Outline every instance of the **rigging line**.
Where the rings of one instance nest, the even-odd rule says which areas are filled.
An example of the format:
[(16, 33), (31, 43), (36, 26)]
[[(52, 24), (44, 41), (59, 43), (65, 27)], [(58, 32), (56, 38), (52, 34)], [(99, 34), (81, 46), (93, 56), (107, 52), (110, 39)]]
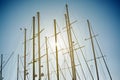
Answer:
[[(62, 56), (64, 56), (64, 60), (67, 65), (67, 68), (69, 66), (65, 57), (65, 55)], [(69, 68), (68, 69), (69, 73), (70, 73), (72, 79), (72, 75)], [(62, 50), (62, 52), (63, 52), (63, 51)]]
[(3, 70), (4, 68), (13, 55), (14, 53), (14, 51), (13, 51), (10, 56), (7, 60), (5, 64), (3, 66)]
[[(57, 26), (59, 30), (61, 36), (65, 46), (67, 49), (67, 44), (66, 44), (61, 31), (59, 25), (57, 23)], [(77, 21), (75, 21), (70, 24), (70, 25), (74, 23), (75, 22)], [(69, 49), (68, 50), (69, 52)]]
[(20, 57), (20, 62), (21, 62), (23, 69), (24, 67), (24, 66), (21, 58)]
[[(100, 56), (102, 57), (96, 57), (96, 59), (100, 59), (97, 61), (99, 61), (101, 68), (100, 72), (102, 69), (102, 72), (104, 76), (104, 80), (107, 80), (103, 67), (102, 62), (101, 64), (100, 58), (104, 57), (106, 56)], [(98, 52), (96, 50), (96, 55), (98, 56)], [(93, 61), (95, 59), (90, 59), (92, 60), (87, 60), (89, 61)]]
[[(20, 62), (21, 62), (23, 69), (24, 67), (23, 63), (20, 57)], [(29, 80), (28, 76), (27, 74), (27, 79)]]
[(28, 74), (27, 76), (27, 80), (29, 80)]
[[(76, 70), (76, 72), (78, 76), (79, 80), (81, 80), (81, 79), (78, 72)], [(67, 67), (69, 68), (63, 68), (62, 70), (68, 69), (73, 67)], [(55, 70), (51, 72), (50, 75), (52, 75), (52, 73), (57, 72)], [(75, 66), (81, 65), (79, 64)]]
[(90, 39), (92, 51), (93, 54), (95, 67), (97, 80), (99, 80), (99, 74), (97, 62), (96, 58), (96, 54), (95, 50), (94, 43), (92, 36), (91, 28), (90, 25), (91, 27), (89, 20), (87, 18), (87, 22), (89, 33)]
[(78, 76), (79, 80), (81, 80), (81, 79), (77, 70), (76, 71), (76, 72)]
[(54, 70), (56, 75), (57, 75), (57, 74), (53, 65), (51, 61), (51, 65), (53, 69)]
[[(58, 28), (63, 41), (65, 46), (67, 49), (67, 47), (64, 40), (63, 40), (63, 36), (61, 35), (61, 31), (57, 23), (57, 28)], [(63, 55), (66, 63), (67, 65), (68, 66), (69, 66), (65, 57), (65, 55)], [(68, 69), (69, 72), (72, 78), (72, 72), (71, 74), (70, 69)], [(61, 46), (60, 47), (61, 49)], [(68, 51), (69, 51), (69, 50), (68, 49)], [(63, 52), (63, 51), (62, 50), (62, 52)]]
[[(65, 69), (65, 60), (64, 58), (64, 62), (63, 65)], [(66, 77), (66, 70), (64, 70), (64, 73)]]
[[(38, 55), (36, 51), (35, 56), (37, 56)], [(44, 43), (41, 45), (44, 46), (46, 44)], [(41, 46), (41, 48), (42, 48), (42, 47)], [(37, 59), (38, 59), (38, 58), (37, 57)], [(36, 60), (36, 59), (35, 58), (35, 60)]]
[[(11, 72), (12, 69), (9, 69), (9, 68), (11, 68), (11, 66), (14, 67), (15, 64), (16, 62), (16, 60), (14, 60), (13, 62), (11, 62), (9, 64), (11, 64), (11, 66), (7, 66), (6, 70), (7, 70), (8, 73), (6, 73), (6, 71), (3, 72), (4, 75), (10, 75), (8, 74), (9, 72)], [(4, 77), (4, 80), (8, 80), (10, 78), (10, 76)], [(15, 59), (15, 56), (14, 55), (12, 59)], [(15, 68), (14, 70), (16, 70)], [(8, 69), (8, 70), (7, 69)], [(13, 75), (13, 74), (12, 74)]]
[[(107, 80), (103, 67), (103, 66), (101, 62), (100, 57), (98, 57), (98, 60), (100, 64), (101, 68), (100, 72), (102, 69), (102, 72), (104, 76), (104, 80)], [(97, 50), (96, 48), (96, 55), (99, 56)], [(104, 56), (101, 56), (102, 59)], [(97, 59), (97, 58), (96, 57), (96, 59)], [(99, 68), (99, 65), (98, 66)]]
[[(13, 55), (18, 48), (18, 45), (20, 44), (16, 44), (17, 46), (12, 52), (10, 56), (7, 60), (5, 64), (3, 65), (3, 69), (4, 68)], [(19, 34), (19, 36), (20, 36), (20, 35)], [(18, 41), (17, 40), (17, 42), (18, 42)]]
[[(62, 70), (69, 69), (67, 68), (71, 68), (73, 67), (68, 67), (66, 68), (62, 68)], [(76, 66), (76, 67), (80, 65), (81, 64), (78, 64), (74, 66)], [(57, 71), (52, 71), (52, 73), (55, 72)], [(76, 71), (76, 73), (77, 73), (77, 72)], [(78, 77), (79, 77), (79, 76), (78, 75)]]
[[(59, 64), (58, 64), (60, 71), (64, 79), (65, 80), (66, 80), (66, 79), (63, 73)], [(48, 38), (48, 43), (52, 51), (53, 51), (49, 42), (49, 40)], [(54, 57), (55, 59), (55, 54), (53, 52)]]
[[(103, 57), (106, 57), (106, 55), (102, 56), (96, 57), (96, 59), (99, 59)], [(95, 59), (89, 59), (91, 60), (87, 60), (87, 62), (93, 61)]]
[[(41, 47), (42, 48), (45, 44), (44, 42)], [(37, 59), (36, 57), (35, 62), (38, 61), (38, 57)], [(43, 55), (40, 57), (44, 57), (46, 55)], [(35, 53), (35, 56), (37, 56), (37, 53)], [(32, 62), (32, 61), (33, 60), (29, 61)], [(29, 64), (29, 63), (28, 62), (28, 64)]]
[[(28, 37), (29, 39), (32, 34), (32, 27), (31, 25), (30, 30), (28, 33)], [(26, 48), (29, 50), (27, 51), (30, 52), (30, 47)], [(30, 44), (29, 42), (28, 47)], [(26, 54), (28, 55), (29, 53)]]
[(29, 35), (30, 33), (29, 37), (29, 39), (31, 35), (32, 37), (32, 25), (30, 28), (30, 32)]
[[(103, 57), (103, 60), (107, 70), (110, 78), (112, 80), (112, 77), (107, 64), (105, 58)], [(95, 40), (97, 44), (101, 54), (103, 56), (103, 53), (100, 46), (98, 41), (96, 37), (95, 36)], [(94, 34), (93, 28), (91, 26), (92, 33)]]
[[(59, 29), (59, 30), (61, 34), (60, 27)], [(86, 78), (84, 79), (86, 80)], [(57, 25), (58, 25), (58, 24), (57, 23)], [(82, 69), (82, 71), (83, 71), (83, 70)], [(79, 75), (78, 74), (78, 76), (79, 76)]]
[(21, 73), (19, 74), (22, 80), (23, 80)]
[[(30, 29), (29, 34), (31, 35), (28, 36), (29, 38), (30, 39), (32, 35), (32, 26), (30, 26)], [(29, 22), (32, 23), (32, 20)]]
[[(94, 80), (94, 78), (89, 66), (87, 62), (85, 57), (81, 48), (78, 49), (80, 50), (82, 55), (87, 67), (92, 79), (93, 80)], [(74, 36), (77, 42), (79, 47), (80, 47), (79, 41), (78, 40), (73, 29), (74, 28), (71, 28)]]
[(73, 40), (72, 42), (72, 36), (70, 26), (71, 28), (70, 24), (69, 13), (68, 9), (68, 5), (66, 3), (66, 14), (64, 14), (66, 23), (67, 33), (67, 37), (69, 46), (70, 56), (71, 61), (72, 73), (72, 79), (75, 80), (76, 80), (76, 70), (74, 56), (73, 43), (72, 44)]
[[(11, 67), (14, 67), (15, 66), (17, 62), (17, 60), (13, 60), (11, 64)], [(14, 55), (12, 59), (15, 59), (16, 55), (15, 57)], [(12, 69), (9, 71), (12, 72), (13, 71), (14, 72)], [(12, 73), (11, 76), (13, 75)], [(17, 67), (18, 66), (16, 66), (16, 67)], [(15, 70), (15, 69), (14, 68), (14, 70)]]
[[(66, 61), (67, 66), (69, 66), (65, 57), (65, 55), (63, 55), (64, 57), (65, 63)], [(70, 71), (70, 69), (68, 69), (69, 72), (72, 78), (72, 75)], [(62, 52), (63, 54), (63, 51)]]
[[(58, 65), (60, 69), (60, 71), (64, 79), (66, 80), (64, 75), (59, 64)], [(52, 51), (53, 51), (49, 42), (49, 41), (48, 39), (48, 43)], [(55, 54), (53, 52), (54, 57), (55, 59)]]
[[(64, 69), (66, 67), (66, 63), (67, 63), (65, 58), (65, 54), (64, 56), (64, 60), (62, 65)], [(64, 74), (66, 77), (66, 70), (64, 70)], [(69, 69), (68, 70), (69, 72)]]
[[(53, 66), (52, 61), (51, 64), (54, 71), (55, 72), (56, 71)], [(46, 73), (44, 76), (47, 78), (48, 74)], [(49, 74), (52, 75), (54, 73), (52, 72)], [(57, 74), (56, 73), (56, 75), (57, 75)]]
[[(30, 57), (30, 47), (26, 48), (28, 49), (28, 52), (26, 56)], [(27, 73), (29, 72), (26, 73), (27, 77), (27, 80), (30, 80)], [(28, 47), (30, 44), (29, 42)], [(28, 58), (29, 60), (31, 59), (29, 58)], [(28, 68), (28, 65), (27, 66)]]
[(107, 80), (103, 67), (103, 66), (100, 60), (99, 61), (99, 62), (101, 66), (102, 71), (105, 79), (103, 80)]
[(31, 48), (30, 45), (32, 44), (28, 43), (27, 51), (28, 51), (26, 55), (30, 56), (30, 52)]
[(85, 72), (84, 71), (80, 60), (76, 51), (75, 49), (75, 52), (77, 56), (78, 61), (80, 65), (84, 78), (86, 80)]
[[(65, 70), (73, 67), (70, 66), (68, 67), (60, 69), (63, 70)], [(52, 71), (51, 70), (51, 74), (54, 72), (56, 72), (56, 70)], [(77, 64), (75, 66), (77, 67), (81, 64)]]
[[(76, 69), (76, 73), (79, 79), (80, 80), (81, 80), (80, 76), (77, 70)], [(76, 77), (76, 79), (77, 79), (77, 78)]]
[[(59, 26), (57, 22), (56, 25), (57, 23), (57, 27), (59, 31), (62, 38), (64, 44), (66, 48), (67, 49), (68, 49), (67, 46), (67, 44), (66, 44), (62, 34)], [(72, 78), (72, 72), (71, 74), (70, 70), (69, 68), (69, 72)], [(66, 63), (68, 67), (67, 59), (66, 62)], [(67, 50), (68, 52), (70, 51), (68, 50)], [(71, 56), (69, 55), (68, 53), (69, 57)]]
[[(67, 44), (66, 44), (62, 34), (59, 26), (57, 22), (56, 21), (57, 27), (58, 29), (62, 38), (64, 44), (67, 49)], [(69, 51), (69, 50), (68, 49), (68, 51)]]

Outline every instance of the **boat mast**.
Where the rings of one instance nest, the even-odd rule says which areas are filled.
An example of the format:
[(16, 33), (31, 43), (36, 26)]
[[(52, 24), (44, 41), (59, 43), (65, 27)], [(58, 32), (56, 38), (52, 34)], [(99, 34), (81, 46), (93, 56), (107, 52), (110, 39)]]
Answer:
[(41, 13), (37, 12), (38, 25), (38, 63), (39, 75), (38, 79), (41, 80), (41, 58), (40, 55), (41, 57), (40, 50), (40, 14)]
[[(109, 69), (105, 59), (106, 58), (102, 57), (107, 70), (110, 78), (110, 80), (112, 80), (112, 77)], [(102, 56), (104, 56), (98, 43), (97, 39), (95, 38), (97, 42), (98, 46)]]
[(25, 27), (24, 32), (24, 80), (26, 80), (26, 33), (27, 29)]
[(59, 67), (58, 64), (59, 66), (58, 61), (58, 55), (57, 42), (57, 38), (56, 25), (56, 19), (54, 19), (54, 31), (55, 39), (55, 43), (56, 55), (56, 63), (57, 75), (57, 80), (59, 80)]
[(2, 70), (3, 64), (2, 66), (3, 62), (3, 54), (1, 54), (1, 65), (0, 76), (0, 80), (3, 80), (2, 74)]
[(70, 26), (71, 28), (70, 23), (69, 14), (68, 9), (68, 5), (66, 3), (66, 12), (65, 16), (66, 24), (67, 32), (69, 45), (70, 56), (71, 60), (72, 74), (72, 80), (76, 80), (76, 71), (75, 64), (74, 57), (73, 44), (71, 32), (71, 30)]
[[(97, 38), (95, 36), (95, 40), (97, 44), (99, 49), (102, 56), (102, 58), (104, 62), (106, 68), (108, 72), (110, 79), (111, 80), (112, 80), (112, 77), (109, 69), (105, 59), (102, 51), (98, 42)], [(94, 35), (94, 31), (92, 29), (91, 27), (91, 29)]]
[(94, 78), (89, 66), (86, 59), (84, 54), (83, 53), (82, 48), (81, 50), (80, 45), (77, 38), (73, 29), (72, 27), (73, 35), (75, 36), (76, 42), (77, 42), (82, 55), (87, 67), (92, 79), (93, 80), (94, 80)]
[(89, 20), (87, 20), (89, 31), (91, 42), (92, 48), (94, 59), (96, 71), (97, 76), (97, 80), (99, 80), (99, 75), (97, 63), (95, 51), (94, 46), (92, 35), (91, 28), (90, 29), (90, 24)]
[(19, 55), (18, 53), (18, 57), (17, 66), (17, 80), (19, 80)]
[(47, 63), (47, 68), (48, 80), (50, 80), (49, 69), (49, 61), (48, 57), (49, 59), (48, 54), (48, 46), (47, 41), (47, 37), (45, 37), (46, 49), (46, 57), (47, 61), (46, 59)]
[(35, 80), (35, 16), (33, 16), (33, 80)]

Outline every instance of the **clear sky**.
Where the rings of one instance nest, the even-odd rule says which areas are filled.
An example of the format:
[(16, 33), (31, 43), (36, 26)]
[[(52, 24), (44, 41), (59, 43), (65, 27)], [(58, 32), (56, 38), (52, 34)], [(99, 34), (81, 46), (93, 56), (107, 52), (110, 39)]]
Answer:
[[(16, 68), (15, 64), (16, 66), (17, 59), (16, 57), (18, 53), (22, 55), (23, 51), (21, 47), (24, 45), (21, 45), (21, 44), (23, 40), (23, 31), (20, 31), (20, 28), (24, 28), (26, 27), (29, 31), (28, 30), (29, 34), (31, 29), (32, 23), (32, 16), (36, 15), (36, 11), (40, 11), (41, 18), (41, 24), (42, 28), (46, 28), (44, 34), (47, 35), (51, 34), (51, 33), (53, 29), (53, 19), (57, 19), (57, 21), (60, 26), (64, 26), (65, 25), (64, 18), (65, 8), (65, 4), (68, 2), (71, 21), (77, 20), (78, 22), (74, 24), (76, 32), (78, 36), (79, 40), (82, 40), (89, 36), (89, 34), (83, 34), (88, 32), (86, 20), (89, 19), (94, 30), (96, 34), (99, 34), (98, 39), (100, 43), (102, 49), (105, 55), (107, 55), (107, 61), (110, 69), (113, 76), (113, 80), (120, 80), (120, 61), (120, 12), (120, 4), (119, 0), (10, 0), (0, 0), (0, 54), (4, 54), (4, 59), (8, 58), (10, 54), (15, 50), (15, 54), (8, 64), (6, 66), (3, 71), (4, 75), (2, 76), (6, 77), (5, 80), (15, 80), (16, 78)], [(80, 36), (79, 33), (83, 33)], [(82, 39), (79, 38), (83, 37), (82, 38)]]

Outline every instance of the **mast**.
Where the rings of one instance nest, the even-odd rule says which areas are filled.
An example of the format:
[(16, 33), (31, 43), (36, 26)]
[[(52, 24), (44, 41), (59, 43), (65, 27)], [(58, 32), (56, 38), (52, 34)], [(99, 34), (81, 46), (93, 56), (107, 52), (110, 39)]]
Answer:
[(90, 29), (90, 24), (89, 20), (87, 20), (89, 31), (91, 42), (92, 48), (94, 59), (96, 71), (97, 76), (97, 80), (99, 80), (99, 76), (97, 63), (95, 51), (94, 46), (92, 35), (91, 28)]
[(33, 16), (33, 80), (35, 80), (35, 16)]
[(41, 58), (40, 55), (41, 57), (40, 50), (40, 15), (38, 11), (37, 13), (38, 25), (38, 65), (39, 75), (38, 79), (41, 80)]
[[(87, 62), (85, 57), (81, 48), (79, 48), (81, 52), (82, 55), (87, 67), (92, 79), (93, 80), (94, 80), (94, 78), (91, 71), (89, 66)], [(73, 33), (77, 42), (79, 47), (80, 47), (80, 45), (77, 38), (73, 29), (72, 27), (72, 29)]]
[(0, 80), (3, 80), (2, 74), (2, 70), (3, 64), (2, 66), (3, 62), (3, 54), (1, 54), (1, 65), (0, 76)]
[(27, 29), (25, 27), (24, 32), (24, 80), (26, 80), (26, 31)]
[(56, 55), (56, 63), (57, 75), (57, 80), (59, 80), (59, 69), (58, 64), (59, 66), (58, 61), (58, 55), (57, 42), (57, 38), (56, 25), (56, 19), (54, 19), (54, 31), (55, 39), (55, 43)]
[(76, 80), (76, 70), (75, 65), (74, 56), (73, 45), (71, 31), (70, 26), (71, 28), (70, 23), (69, 14), (68, 9), (68, 5), (66, 3), (66, 12), (65, 16), (66, 24), (67, 32), (69, 45), (70, 56), (71, 60), (72, 74), (72, 80)]
[[(106, 62), (105, 58), (103, 57), (103, 60), (107, 70), (110, 78), (110, 80), (112, 80), (112, 77), (109, 69)], [(98, 43), (97, 39), (95, 38), (97, 43), (102, 56), (103, 56), (104, 56)]]
[[(112, 80), (112, 77), (109, 69), (105, 59), (103, 56), (104, 56), (99, 44), (97, 38), (95, 36), (95, 40), (97, 44), (99, 49), (102, 56), (102, 58), (104, 62), (106, 68), (109, 76), (110, 78), (110, 80)], [(92, 29), (91, 27), (91, 29), (94, 35), (94, 31)]]
[(47, 63), (47, 68), (48, 80), (50, 80), (49, 69), (49, 61), (48, 57), (49, 59), (48, 54), (48, 48), (47, 41), (47, 37), (45, 37), (46, 49), (46, 53), (47, 61), (46, 59)]
[(17, 80), (19, 80), (19, 55), (18, 53), (18, 57), (17, 66)]

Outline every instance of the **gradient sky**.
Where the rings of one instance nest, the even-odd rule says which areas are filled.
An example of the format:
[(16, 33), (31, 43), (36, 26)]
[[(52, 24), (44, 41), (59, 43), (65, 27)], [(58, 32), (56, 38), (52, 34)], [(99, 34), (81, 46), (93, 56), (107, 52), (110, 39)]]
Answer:
[[(10, 0), (0, 0), (0, 54), (4, 54), (4, 59), (8, 58), (10, 54), (15, 50), (15, 54), (8, 64), (6, 66), (4, 70), (3, 69), (4, 75), (2, 76), (7, 77), (5, 80), (15, 80), (16, 76), (13, 75), (16, 74), (15, 69), (17, 67), (12, 65), (16, 65), (17, 60), (16, 56), (19, 52), (20, 55), (22, 51), (20, 52), (18, 51), (22, 50), (21, 45), (19, 45), (23, 40), (23, 31), (20, 31), (20, 28), (25, 28), (25, 27), (29, 30), (31, 29), (32, 23), (32, 16), (36, 15), (36, 11), (40, 11), (41, 17), (41, 26), (46, 29), (45, 34), (46, 35), (50, 34), (53, 30), (49, 31), (53, 26), (53, 19), (56, 18), (60, 25), (60, 26), (64, 26), (65, 24), (64, 20), (65, 6), (66, 2), (68, 3), (71, 20), (71, 21), (78, 20), (78, 22), (73, 26), (78, 26), (74, 28), (77, 29), (81, 29), (80, 31), (76, 30), (78, 37), (80, 33), (89, 33), (88, 32), (86, 20), (89, 19), (93, 28), (95, 32), (95, 33), (99, 34), (98, 39), (102, 48), (103, 52), (107, 55), (107, 61), (110, 69), (113, 76), (113, 80), (120, 80), (120, 61), (120, 12), (120, 2), (116, 0)], [(79, 36), (83, 36), (82, 40), (83, 39), (89, 36), (88, 34), (86, 36), (82, 35)]]

